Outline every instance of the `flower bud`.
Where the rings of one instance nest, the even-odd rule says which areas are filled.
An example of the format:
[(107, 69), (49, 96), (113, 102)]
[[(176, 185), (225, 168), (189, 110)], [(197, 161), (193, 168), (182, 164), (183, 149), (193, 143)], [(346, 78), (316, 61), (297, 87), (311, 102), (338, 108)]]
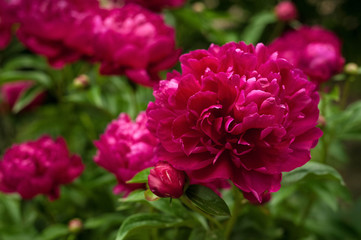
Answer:
[(351, 75), (355, 75), (359, 74), (360, 70), (359, 72), (359, 68), (357, 64), (352, 62), (348, 63), (347, 63), (344, 68), (344, 72)]
[(320, 128), (321, 127), (325, 127), (326, 125), (326, 118), (323, 116), (321, 115), (320, 114), (317, 122)]
[(185, 175), (183, 171), (180, 171), (174, 168), (169, 164), (165, 162), (158, 162), (153, 170), (152, 168), (148, 177), (148, 182), (150, 190), (156, 195), (160, 197), (165, 197), (178, 198), (182, 196), (183, 192), (183, 188), (185, 183)]
[(73, 218), (75, 219), (70, 220), (68, 224), (68, 230), (73, 233), (77, 233), (78, 232), (83, 228), (83, 224), (82, 220), (78, 218)]
[(275, 10), (276, 17), (281, 21), (290, 21), (296, 19), (298, 14), (296, 7), (293, 2), (287, 1), (283, 1), (276, 5)]
[(89, 77), (87, 75), (83, 74), (80, 75), (74, 79), (73, 83), (76, 88), (85, 88), (89, 86)]

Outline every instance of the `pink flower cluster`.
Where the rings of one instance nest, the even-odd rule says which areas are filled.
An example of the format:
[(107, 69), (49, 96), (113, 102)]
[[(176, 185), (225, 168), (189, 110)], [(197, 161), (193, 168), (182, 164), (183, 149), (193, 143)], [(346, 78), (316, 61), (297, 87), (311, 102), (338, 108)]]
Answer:
[(73, 32), (81, 31), (81, 29), (76, 29), (75, 24), (81, 21), (85, 16), (89, 15), (98, 8), (98, 0), (64, 0), (60, 1), (46, 0), (34, 0), (30, 1), (26, 0), (21, 0), (17, 12), (18, 19), (20, 23), (20, 26), (17, 32), (17, 36), (24, 45), (36, 53), (46, 56), (53, 67), (57, 68), (61, 68), (67, 63), (76, 61), (82, 57), (82, 53), (73, 48), (66, 43), (68, 36)]
[[(147, 86), (152, 86), (159, 81), (159, 72), (171, 67), (177, 62), (181, 50), (175, 50), (174, 30), (165, 25), (161, 16), (144, 9), (137, 5), (130, 4), (121, 8), (107, 9), (100, 10), (95, 14), (88, 17), (77, 26), (83, 30), (78, 31), (69, 39), (68, 44), (82, 51), (101, 63), (100, 73), (108, 75), (113, 74), (124, 74), (129, 78), (135, 82)], [(89, 39), (91, 44), (88, 44)]]
[(133, 123), (127, 114), (120, 114), (119, 118), (113, 121), (108, 125), (104, 134), (100, 136), (100, 139), (94, 142), (94, 143), (98, 150), (94, 160), (97, 164), (117, 176), (118, 184), (114, 189), (115, 194), (123, 193), (127, 196), (133, 190), (146, 187), (144, 184), (127, 184), (126, 182), (132, 178), (137, 173), (145, 168), (153, 166), (153, 149), (158, 142), (146, 128), (146, 123), (147, 119), (145, 113), (140, 113)]
[(277, 54), (271, 54), (265, 45), (259, 44), (255, 47), (241, 43), (228, 43), (223, 46), (211, 45), (208, 50), (196, 50), (180, 57), (182, 73), (175, 72), (168, 75), (167, 80), (161, 81), (154, 92), (155, 100), (148, 105), (147, 113), (149, 130), (160, 140), (156, 150), (156, 158), (169, 163), (175, 168), (186, 172), (191, 182), (207, 183), (212, 181), (229, 179), (244, 193), (245, 197), (254, 202), (263, 202), (268, 200), (271, 192), (277, 191), (280, 187), (282, 172), (292, 170), (305, 164), (310, 158), (310, 149), (314, 147), (322, 133), (316, 126), (319, 113), (317, 106), (319, 97), (314, 84), (306, 79), (305, 75), (284, 59), (277, 58)]
[(84, 167), (79, 156), (70, 154), (63, 138), (59, 138), (54, 141), (49, 136), (44, 136), (35, 141), (31, 141), (16, 145), (14, 145), (6, 151), (0, 163), (0, 191), (8, 193), (17, 192), (25, 199), (30, 199), (39, 194), (45, 194), (52, 200), (57, 199), (60, 193), (59, 189), (60, 185), (70, 183), (82, 173)]
[[(13, 0), (7, 3), (0, 0), (0, 8), (4, 7), (5, 11), (0, 10), (0, 47), (5, 46), (9, 40), (11, 25), (14, 21), (21, 23), (16, 35), (24, 45), (37, 54), (44, 55), (52, 66), (56, 68), (61, 68), (66, 64), (82, 59), (101, 63), (101, 74), (124, 74), (137, 83), (148, 86), (152, 86), (159, 81), (159, 72), (171, 67), (177, 62), (180, 52), (175, 47), (175, 36), (173, 28), (166, 25), (161, 16), (135, 4), (127, 4), (122, 7), (110, 9), (104, 9), (99, 6), (98, 0), (63, 0), (59, 1), (45, 0)], [(9, 10), (14, 17), (10, 18), (8, 14), (3, 18), (4, 13)]]
[(320, 84), (330, 79), (334, 75), (342, 71), (345, 59), (342, 57), (341, 48), (341, 42), (335, 34), (320, 27), (313, 27), (303, 26), (297, 30), (288, 32), (270, 44), (269, 47), (272, 52), (278, 52), (278, 56), (286, 59), (295, 66), (301, 69), (315, 83)]

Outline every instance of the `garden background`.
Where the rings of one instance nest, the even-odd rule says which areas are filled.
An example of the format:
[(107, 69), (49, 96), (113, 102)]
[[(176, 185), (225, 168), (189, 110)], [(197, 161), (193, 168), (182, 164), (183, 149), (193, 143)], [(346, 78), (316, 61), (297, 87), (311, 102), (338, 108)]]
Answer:
[[(45, 134), (54, 138), (61, 137), (65, 139), (70, 152), (81, 156), (85, 169), (75, 181), (61, 187), (60, 197), (54, 201), (50, 201), (47, 196), (40, 194), (27, 201), (17, 194), (0, 193), (0, 240), (55, 239), (63, 240), (80, 239), (94, 240), (113, 239), (305, 239), (361, 239), (361, 166), (360, 161), (361, 131), (361, 49), (358, 45), (361, 41), (361, 2), (357, 0), (293, 0), (297, 10), (297, 18), (287, 21), (280, 20), (275, 13), (275, 6), (281, 1), (237, 0), (188, 0), (183, 5), (171, 8), (165, 8), (151, 14), (161, 14), (166, 24), (174, 28), (176, 49), (181, 49), (182, 54), (198, 49), (208, 49), (210, 44), (223, 45), (229, 42), (245, 41), (248, 45), (263, 42), (266, 46), (284, 33), (298, 27), (302, 24), (312, 26), (317, 25), (334, 33), (342, 41), (342, 53), (347, 67), (320, 86), (321, 101), (319, 105), (320, 113), (323, 117), (318, 125), (324, 132), (318, 144), (311, 152), (313, 158), (306, 165), (284, 174), (280, 190), (272, 194), (271, 200), (261, 205), (251, 204), (228, 189), (222, 190), (222, 197), (233, 214), (236, 200), (242, 202), (233, 220), (227, 216), (211, 216), (223, 225), (221, 228), (201, 213), (193, 211), (176, 199), (162, 199), (155, 201), (147, 201), (141, 191), (124, 198), (112, 192), (117, 180), (114, 175), (97, 165), (94, 161), (97, 149), (93, 142), (98, 140), (112, 120), (116, 119), (120, 113), (127, 113), (133, 120), (154, 100), (153, 89), (130, 80), (123, 73), (108, 75), (99, 73), (100, 63), (81, 59), (57, 68), (52, 67), (42, 53), (38, 54), (27, 47), (15, 36), (20, 23), (13, 23), (11, 40), (0, 52), (0, 84), (25, 80), (32, 80), (34, 84), (23, 91), (11, 107), (2, 94), (0, 112), (0, 157), (13, 145), (37, 139)], [(166, 74), (174, 69), (181, 71), (180, 62), (167, 70), (161, 69), (161, 79), (166, 79)], [(101, 1), (102, 5), (111, 8), (110, 1)], [(0, 10), (0, 25), (6, 16)], [(32, 25), (33, 29), (41, 31), (41, 26)]]

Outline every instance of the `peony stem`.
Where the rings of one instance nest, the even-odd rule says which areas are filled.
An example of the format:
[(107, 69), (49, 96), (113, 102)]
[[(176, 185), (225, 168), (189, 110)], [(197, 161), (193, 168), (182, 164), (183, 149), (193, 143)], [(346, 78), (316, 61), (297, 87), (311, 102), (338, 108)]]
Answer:
[(278, 21), (275, 26), (270, 38), (270, 42), (271, 42), (281, 35), (285, 27), (285, 23), (282, 21)]
[(341, 98), (340, 106), (343, 111), (346, 107), (349, 93), (351, 84), (354, 81), (355, 77), (354, 75), (349, 75), (344, 85)]
[(313, 204), (315, 200), (315, 196), (313, 195), (312, 194), (308, 200), (307, 204), (304, 211), (303, 212), (299, 221), (299, 226), (303, 227), (304, 226), (309, 215), (312, 209)]
[(180, 199), (182, 203), (192, 210), (202, 215), (203, 216), (218, 227), (220, 229), (224, 228), (223, 227), (219, 222), (218, 220), (217, 220), (212, 216), (206, 213), (199, 209), (195, 206), (193, 204), (184, 194)]
[(242, 207), (242, 198), (241, 194), (239, 190), (236, 186), (233, 185), (232, 187), (232, 191), (234, 198), (234, 203), (231, 215), (231, 217), (227, 222), (224, 234), (225, 235), (225, 239), (229, 239), (230, 236), (232, 232), (234, 226), (241, 211)]
[(129, 84), (131, 89), (130, 90), (130, 99), (132, 107), (131, 112), (132, 110), (132, 114), (131, 115), (133, 119), (137, 115), (139, 111), (138, 106), (137, 96), (136, 95), (138, 87), (137, 85), (130, 81), (128, 81)]

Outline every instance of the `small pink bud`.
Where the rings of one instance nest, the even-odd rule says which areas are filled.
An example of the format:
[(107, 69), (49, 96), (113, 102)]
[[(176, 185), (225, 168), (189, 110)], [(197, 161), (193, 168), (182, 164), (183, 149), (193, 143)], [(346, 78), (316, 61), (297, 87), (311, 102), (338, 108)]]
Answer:
[(74, 79), (73, 83), (76, 88), (87, 88), (85, 87), (89, 86), (89, 77), (87, 75), (83, 74), (80, 75)]
[(148, 177), (148, 182), (150, 190), (156, 195), (160, 197), (164, 197), (178, 198), (183, 195), (183, 190), (185, 182), (185, 176), (184, 172), (176, 169), (169, 164), (165, 162), (158, 162), (153, 170), (152, 168)]
[(298, 15), (298, 12), (296, 6), (290, 1), (283, 1), (276, 5), (275, 9), (275, 13), (278, 19), (282, 21), (290, 21), (296, 19)]
[(359, 72), (359, 68), (357, 64), (352, 62), (348, 63), (344, 66), (344, 72), (351, 75), (355, 75), (359, 74), (360, 70)]
[(83, 227), (83, 223), (81, 219), (77, 218), (73, 218), (75, 219), (70, 220), (68, 224), (68, 228), (70, 232), (75, 233), (79, 232)]
[(320, 115), (319, 116), (318, 120), (318, 124), (321, 128), (322, 127), (326, 126), (326, 120), (324, 116)]

